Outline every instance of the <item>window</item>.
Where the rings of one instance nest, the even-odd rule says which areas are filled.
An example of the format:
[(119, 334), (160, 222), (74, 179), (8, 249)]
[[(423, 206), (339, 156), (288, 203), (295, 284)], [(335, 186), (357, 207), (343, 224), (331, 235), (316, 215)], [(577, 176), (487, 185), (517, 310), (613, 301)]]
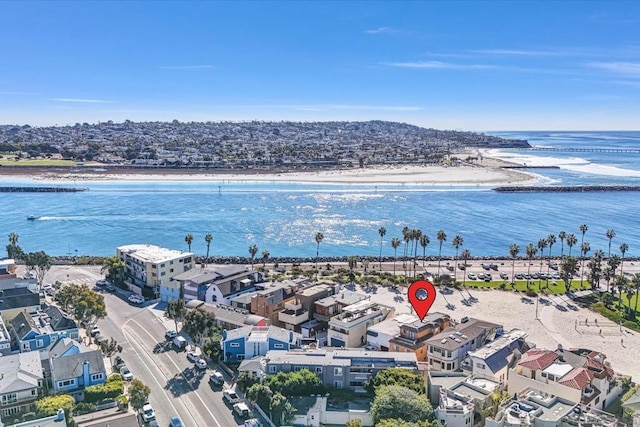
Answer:
[(547, 378), (547, 373), (543, 372), (542, 371), (541, 375), (543, 378)]
[(164, 262), (163, 264), (160, 265), (161, 268), (164, 268), (165, 266)]
[(342, 367), (338, 367), (334, 368), (334, 376), (341, 376), (343, 374)]
[(103, 379), (103, 374), (101, 373), (97, 374), (92, 374), (91, 378), (93, 382), (94, 381), (97, 381)]
[(37, 396), (37, 391), (36, 389), (32, 389), (31, 391), (31, 395), (33, 396)]
[(36, 347), (39, 348), (43, 347), (44, 345), (44, 341), (42, 339), (38, 339), (37, 341), (36, 339)]
[(315, 370), (316, 373), (322, 373), (322, 367), (316, 367)]
[(334, 381), (334, 387), (337, 388), (342, 388), (342, 381)]
[(413, 340), (415, 336), (414, 332), (409, 332), (408, 336), (410, 337), (408, 338)]
[(161, 275), (161, 276), (165, 276), (166, 274), (166, 272), (162, 272)]
[(2, 405), (5, 405), (17, 402), (17, 394), (15, 393), (8, 393), (3, 395), (2, 396)]
[(277, 367), (272, 365), (273, 366), (269, 366), (269, 372), (272, 373), (276, 373), (277, 371)]
[(174, 262), (172, 259), (169, 264), (172, 265), (174, 264)]
[(75, 385), (75, 379), (72, 379), (68, 380), (58, 381), (58, 387), (65, 387), (73, 385)]
[(294, 372), (298, 372), (303, 368), (300, 366), (295, 366), (293, 370)]
[(394, 345), (393, 348), (394, 351), (398, 351), (398, 346), (396, 345)]
[(22, 345), (22, 350), (27, 351), (31, 350), (30, 349), (30, 343), (28, 342), (23, 342)]
[(217, 295), (213, 295), (212, 298), (212, 302), (217, 302)]
[(170, 273), (173, 273), (174, 271), (174, 270), (172, 267), (170, 270)]
[(233, 343), (230, 343), (230, 347), (234, 347), (236, 348), (240, 346), (239, 343), (235, 342), (231, 342)]
[(476, 367), (480, 369), (485, 369), (486, 366), (482, 363), (476, 363)]
[(3, 416), (10, 416), (16, 414), (20, 412), (20, 407), (18, 406), (19, 407), (8, 408), (3, 410)]
[(284, 345), (280, 343), (276, 344), (274, 344), (274, 348), (276, 349), (280, 349), (284, 348)]

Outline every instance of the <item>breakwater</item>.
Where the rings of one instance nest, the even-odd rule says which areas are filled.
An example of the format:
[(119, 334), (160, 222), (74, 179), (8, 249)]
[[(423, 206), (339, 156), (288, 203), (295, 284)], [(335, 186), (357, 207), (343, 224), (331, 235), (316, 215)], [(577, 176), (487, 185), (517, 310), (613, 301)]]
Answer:
[(59, 193), (80, 192), (88, 190), (85, 188), (56, 187), (0, 187), (0, 193), (31, 193), (35, 192), (40, 193)]
[(566, 192), (631, 192), (640, 191), (640, 186), (610, 185), (601, 186), (597, 185), (591, 186), (506, 186), (493, 188), (493, 191), (511, 193), (524, 193), (545, 192), (549, 193)]

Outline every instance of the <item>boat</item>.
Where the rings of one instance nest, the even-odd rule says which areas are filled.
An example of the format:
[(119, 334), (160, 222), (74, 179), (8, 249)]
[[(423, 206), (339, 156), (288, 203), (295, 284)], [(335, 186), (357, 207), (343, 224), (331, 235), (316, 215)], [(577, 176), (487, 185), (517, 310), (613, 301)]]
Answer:
[(33, 215), (29, 215), (28, 217), (27, 215), (27, 220), (36, 220), (40, 218), (39, 216)]

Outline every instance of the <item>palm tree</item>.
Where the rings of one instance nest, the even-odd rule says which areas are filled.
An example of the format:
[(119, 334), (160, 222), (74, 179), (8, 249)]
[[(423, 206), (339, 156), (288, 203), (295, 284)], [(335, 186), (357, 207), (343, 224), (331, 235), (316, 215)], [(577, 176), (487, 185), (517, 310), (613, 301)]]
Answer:
[(550, 269), (551, 259), (551, 250), (553, 245), (556, 241), (556, 237), (554, 234), (550, 234), (547, 238), (547, 243), (549, 247), (549, 254), (548, 267), (547, 271), (548, 273)]
[[(542, 267), (543, 261), (544, 250), (547, 246), (547, 240), (545, 239), (539, 239), (537, 246), (541, 253), (540, 260), (540, 270), (539, 272), (541, 276), (542, 271)], [(539, 287), (540, 289), (541, 280), (542, 280), (540, 276), (539, 275)]]
[(316, 261), (316, 265), (315, 267), (317, 271), (318, 267), (319, 249), (320, 243), (324, 240), (324, 236), (323, 233), (319, 232), (318, 231), (315, 235), (314, 239), (317, 244)]
[(620, 264), (621, 261), (619, 256), (617, 254), (613, 254), (608, 258), (607, 263), (607, 267), (605, 270), (604, 275), (607, 282), (607, 292), (611, 291), (609, 287), (611, 279), (615, 278), (617, 268)]
[(588, 225), (586, 224), (581, 224), (579, 227), (580, 232), (582, 233), (581, 242), (581, 247), (584, 240), (584, 238), (585, 234), (588, 229)]
[(394, 261), (393, 265), (394, 269), (394, 279), (395, 281), (396, 267), (397, 253), (397, 249), (401, 244), (401, 242), (399, 238), (395, 237), (391, 239), (391, 245), (394, 250)]
[(619, 294), (618, 297), (618, 309), (621, 309), (622, 305), (622, 294), (625, 292), (629, 285), (629, 279), (625, 276), (621, 274), (615, 277), (614, 282), (614, 286), (616, 287)]
[(519, 253), (520, 249), (519, 245), (515, 244), (511, 244), (509, 249), (509, 253), (512, 259), (512, 270), (511, 283), (515, 283), (514, 277), (515, 263), (516, 258)]
[(209, 255), (210, 245), (213, 239), (211, 233), (207, 233), (205, 237), (205, 241), (207, 245), (207, 249), (206, 256), (205, 265), (208, 261)]
[(616, 235), (614, 229), (608, 229), (605, 234), (608, 239), (608, 257), (612, 256), (611, 255), (611, 248), (612, 240)]
[[(460, 256), (464, 263), (466, 268), (467, 259), (468, 260), (469, 259), (471, 255), (469, 250), (468, 249), (464, 249), (461, 253), (461, 255)], [(466, 276), (467, 275), (463, 274), (463, 287), (465, 286), (466, 280)]]
[(188, 247), (188, 251), (191, 252), (191, 245), (193, 241), (193, 235), (189, 233), (190, 234), (186, 234), (185, 239), (186, 244), (187, 242)]
[(527, 256), (529, 261), (528, 266), (527, 274), (529, 275), (530, 274), (530, 270), (531, 262), (537, 253), (537, 248), (532, 244), (534, 243), (529, 243), (529, 244), (526, 249)]
[(268, 250), (263, 250), (262, 252), (263, 268), (266, 268), (266, 262), (270, 256), (270, 254)]
[(428, 235), (424, 234), (420, 236), (420, 240), (419, 242), (423, 249), (423, 269), (425, 269), (426, 248), (429, 245), (430, 241)]
[(379, 270), (382, 271), (381, 260), (382, 262), (382, 250), (383, 238), (386, 234), (387, 231), (385, 227), (380, 227), (378, 231), (378, 233), (380, 236), (380, 245), (379, 264)]
[(636, 313), (636, 317), (637, 317), (638, 305), (638, 298), (640, 290), (640, 273), (635, 273), (631, 280), (632, 289), (635, 291), (635, 299), (634, 312)]
[(248, 250), (250, 255), (251, 261), (251, 268), (253, 271), (253, 264), (256, 253), (257, 255), (258, 249), (258, 248), (256, 244), (251, 244), (253, 245), (250, 245)]
[(454, 284), (455, 284), (457, 277), (457, 267), (456, 269), (457, 263), (458, 253), (459, 247), (463, 245), (463, 239), (460, 235), (456, 235), (452, 240), (452, 244), (455, 248), (456, 252), (453, 265), (454, 267)]
[(406, 260), (408, 249), (408, 244), (410, 240), (410, 237), (411, 231), (406, 225), (402, 230), (404, 244), (405, 244), (404, 250), (403, 265), (405, 276), (407, 275), (407, 268)]
[(558, 238), (560, 239), (561, 243), (561, 254), (560, 258), (561, 260), (563, 256), (564, 242), (567, 235), (565, 231), (560, 231), (558, 234)]
[(577, 239), (573, 233), (571, 233), (566, 236), (566, 241), (567, 245), (569, 248), (569, 257), (571, 257), (571, 255), (572, 247), (577, 243)]
[(18, 244), (19, 236), (17, 233), (13, 232), (12, 232), (8, 235), (9, 243), (9, 244), (14, 246)]
[(622, 243), (619, 248), (621, 253), (620, 272), (621, 275), (623, 275), (623, 266), (625, 254), (628, 250), (628, 244), (624, 243)]
[(442, 245), (444, 241), (446, 241), (447, 236), (444, 230), (439, 230), (437, 233), (437, 239), (439, 242), (439, 246), (438, 267), (438, 276), (442, 275), (441, 274), (440, 268), (441, 256)]
[(581, 247), (581, 289), (583, 285), (583, 275), (584, 259), (586, 255), (590, 250), (590, 246), (588, 242), (582, 242)]
[(414, 272), (414, 279), (416, 275), (417, 251), (419, 241), (423, 233), (420, 229), (415, 229), (413, 230), (412, 231), (412, 236), (415, 243), (413, 244), (414, 248), (413, 266)]
[(593, 288), (599, 287), (599, 282), (602, 275), (602, 261), (604, 257), (604, 252), (598, 248), (595, 252), (592, 258), (587, 265), (588, 269), (589, 269), (588, 280), (592, 285)]

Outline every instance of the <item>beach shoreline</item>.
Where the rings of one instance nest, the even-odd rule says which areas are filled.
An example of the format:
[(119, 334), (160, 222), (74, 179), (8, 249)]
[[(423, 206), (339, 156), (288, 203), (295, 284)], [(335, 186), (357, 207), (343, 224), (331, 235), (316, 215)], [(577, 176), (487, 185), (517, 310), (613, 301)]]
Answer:
[[(0, 178), (23, 179), (39, 182), (88, 182), (92, 181), (167, 182), (279, 183), (332, 184), (394, 185), (468, 186), (515, 185), (535, 184), (538, 180), (536, 174), (505, 168), (514, 164), (500, 159), (483, 156), (477, 164), (464, 163), (456, 166), (436, 165), (385, 165), (346, 169), (323, 169), (298, 171), (251, 169), (239, 171), (234, 170), (168, 169), (137, 169), (109, 168), (102, 165), (86, 166), (66, 169), (41, 167), (0, 167)], [(458, 155), (461, 159), (470, 153), (462, 153)]]

